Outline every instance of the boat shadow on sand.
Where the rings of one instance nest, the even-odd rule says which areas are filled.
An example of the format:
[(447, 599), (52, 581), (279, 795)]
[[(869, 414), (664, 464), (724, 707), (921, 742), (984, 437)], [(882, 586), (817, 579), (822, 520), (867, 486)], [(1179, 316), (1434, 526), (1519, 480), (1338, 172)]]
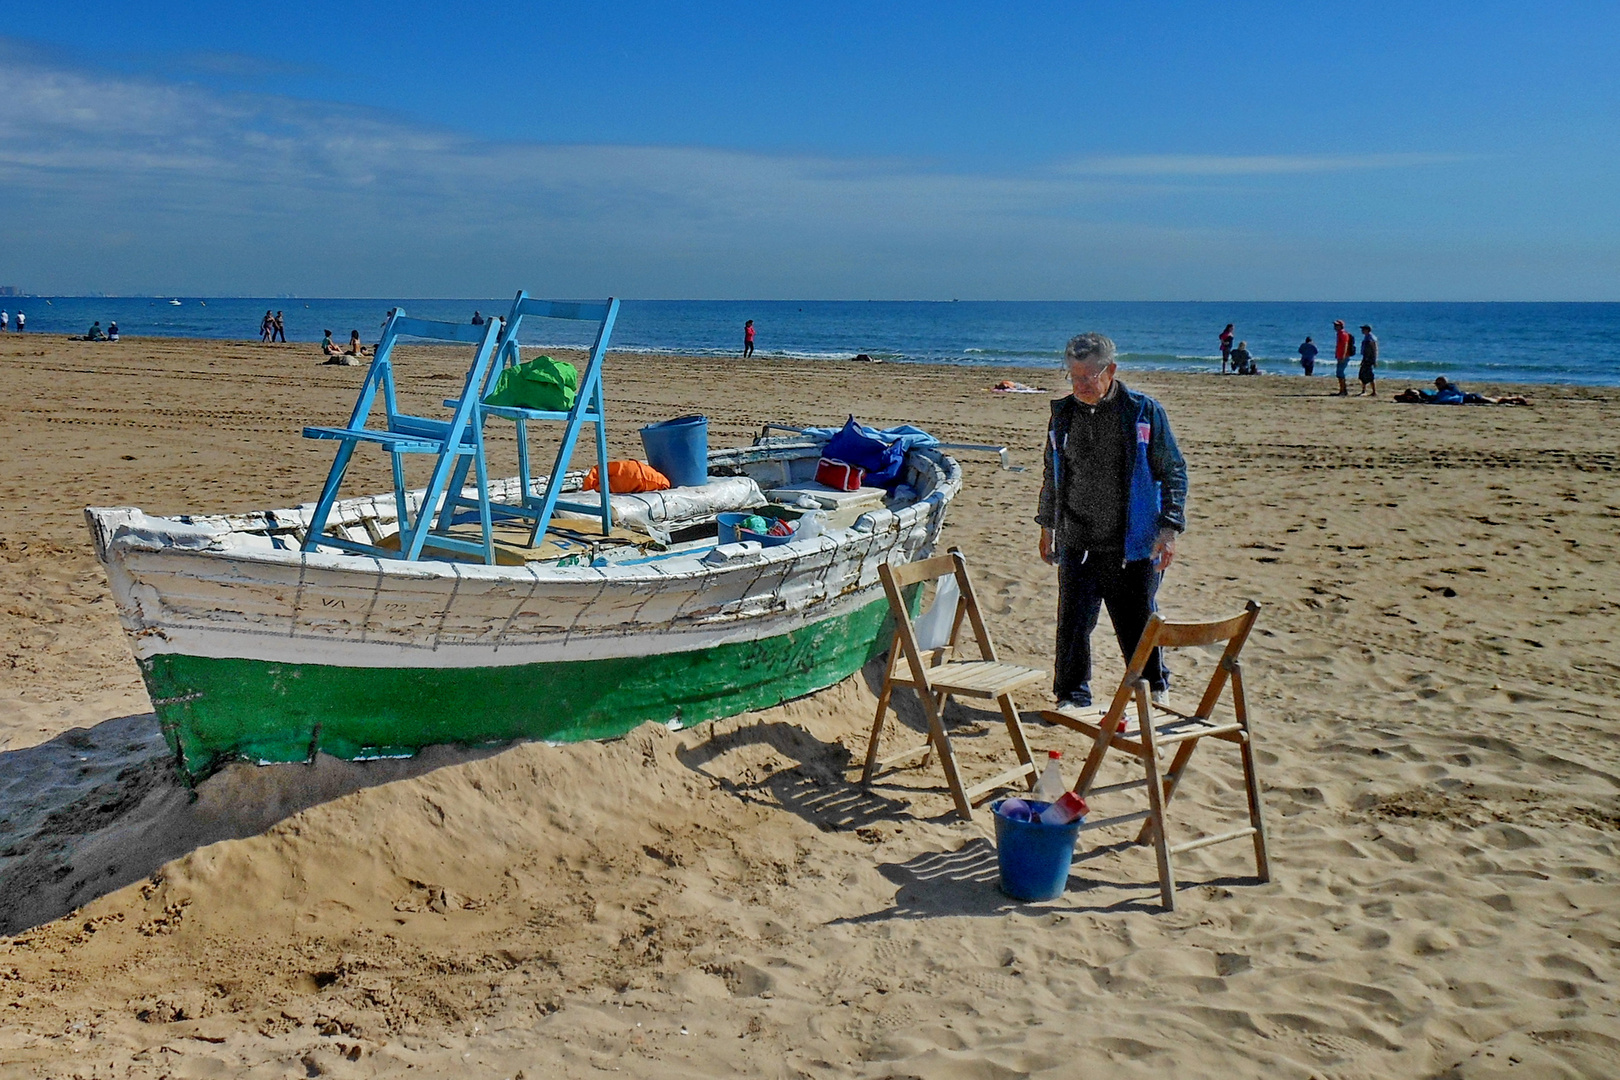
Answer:
[[(911, 819), (945, 823), (956, 820), (941, 777), (926, 770), (907, 769), (883, 774), (869, 787), (859, 784), (862, 761), (844, 740), (824, 741), (796, 722), (768, 720), (716, 731), (699, 744), (676, 752), (679, 761), (739, 800), (786, 809), (826, 832), (860, 831), (879, 823)], [(977, 741), (1003, 729), (1000, 715), (953, 701), (947, 707), (944, 720), (959, 751), (973, 752)], [(927, 722), (920, 704), (911, 692), (895, 693), (885, 747), (897, 747), (926, 739)], [(745, 770), (739, 778), (731, 767), (710, 768), (726, 756), (748, 748), (766, 747), (792, 762), (784, 768)], [(873, 699), (882, 685), (882, 663), (869, 663), (856, 677), (864, 682)], [(919, 812), (918, 800), (926, 799), (934, 813)], [(865, 728), (860, 729), (858, 751), (864, 754)]]
[(352, 762), (319, 755), (311, 764), (269, 768), (248, 764), (231, 764), (191, 790), (181, 781), (152, 712), (110, 719), (89, 728), (75, 728), (35, 746), (0, 753), (0, 934), (14, 934), (56, 919), (99, 897), (156, 873), (166, 863), (215, 842), (252, 836), (301, 811), (356, 791), (500, 753), (505, 747), (431, 747), (411, 758)]

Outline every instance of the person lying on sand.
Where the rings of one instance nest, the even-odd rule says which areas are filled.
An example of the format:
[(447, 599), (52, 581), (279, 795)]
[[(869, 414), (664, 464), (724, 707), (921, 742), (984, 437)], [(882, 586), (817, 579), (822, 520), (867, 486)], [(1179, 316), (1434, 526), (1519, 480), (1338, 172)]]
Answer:
[(988, 389), (993, 392), (1006, 393), (1050, 393), (1046, 389), (1031, 386), (1011, 380), (1002, 380)]
[(1493, 397), (1467, 392), (1444, 376), (1436, 377), (1434, 391), (1407, 388), (1393, 398), (1396, 402), (1438, 405), (1489, 404), (1496, 405), (1530, 405), (1529, 399), (1521, 395), (1507, 395)]

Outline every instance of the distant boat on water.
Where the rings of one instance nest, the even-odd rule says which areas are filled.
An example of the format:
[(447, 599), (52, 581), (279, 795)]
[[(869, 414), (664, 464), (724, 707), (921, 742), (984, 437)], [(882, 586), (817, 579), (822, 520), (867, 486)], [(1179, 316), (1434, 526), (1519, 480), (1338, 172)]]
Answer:
[(171, 299), (168, 303), (172, 306), (181, 306), (182, 302), (178, 299)]

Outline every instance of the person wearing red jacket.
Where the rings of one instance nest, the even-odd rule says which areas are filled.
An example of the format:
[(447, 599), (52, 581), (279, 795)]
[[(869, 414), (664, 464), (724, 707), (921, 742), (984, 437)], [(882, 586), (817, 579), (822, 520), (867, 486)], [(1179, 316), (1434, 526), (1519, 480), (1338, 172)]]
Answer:
[(1347, 397), (1348, 393), (1346, 379), (1347, 361), (1353, 354), (1353, 335), (1347, 331), (1343, 320), (1335, 320), (1334, 327), (1336, 332), (1335, 355), (1335, 373), (1339, 386), (1336, 396)]

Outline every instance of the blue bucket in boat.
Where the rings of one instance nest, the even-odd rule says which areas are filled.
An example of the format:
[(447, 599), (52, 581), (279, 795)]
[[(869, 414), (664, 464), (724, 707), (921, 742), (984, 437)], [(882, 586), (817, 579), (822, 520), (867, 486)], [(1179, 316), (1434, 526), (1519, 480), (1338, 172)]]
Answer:
[(641, 429), (640, 433), (649, 463), (676, 487), (701, 486), (708, 482), (708, 419), (703, 415), (689, 415), (649, 425)]
[[(1027, 901), (1042, 901), (1057, 898), (1065, 891), (1078, 835), (1084, 819), (1080, 818), (1066, 825), (1049, 825), (1038, 820), (1022, 821), (1009, 819), (998, 812), (1001, 800), (990, 806), (994, 817), (1002, 891), (1017, 899)], [(1048, 803), (1026, 800), (1036, 816), (1048, 807)]]
[(751, 515), (747, 513), (724, 512), (717, 515), (718, 533), (718, 544), (733, 544), (739, 542), (739, 534), (741, 525)]

